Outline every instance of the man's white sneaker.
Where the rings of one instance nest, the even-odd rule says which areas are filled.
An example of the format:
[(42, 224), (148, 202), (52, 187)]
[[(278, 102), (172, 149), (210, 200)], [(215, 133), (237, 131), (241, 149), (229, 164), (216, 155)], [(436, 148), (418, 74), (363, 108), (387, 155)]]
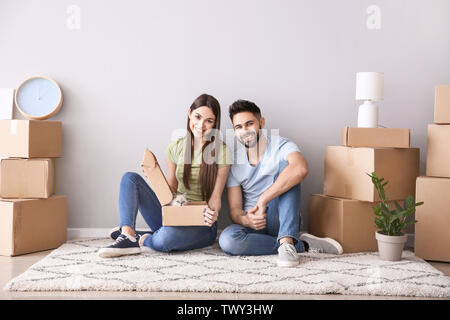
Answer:
[(330, 238), (320, 238), (307, 233), (300, 234), (300, 240), (307, 242), (309, 247), (308, 252), (313, 253), (323, 253), (334, 254), (339, 255), (343, 253), (343, 249), (341, 245), (335, 240)]
[(300, 261), (299, 262), (299, 257), (297, 252), (294, 246), (287, 242), (285, 242), (279, 246), (278, 251), (278, 256), (277, 265), (281, 267), (294, 267), (298, 265)]

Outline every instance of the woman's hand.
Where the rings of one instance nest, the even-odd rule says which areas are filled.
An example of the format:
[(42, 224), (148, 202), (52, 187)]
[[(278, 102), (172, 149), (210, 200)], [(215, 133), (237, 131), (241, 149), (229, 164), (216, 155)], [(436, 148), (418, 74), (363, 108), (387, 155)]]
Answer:
[(211, 197), (208, 202), (208, 205), (209, 209), (214, 210), (218, 212), (220, 211), (221, 207), (221, 198), (217, 197)]
[(206, 208), (204, 212), (205, 224), (206, 224), (211, 227), (213, 223), (217, 221), (221, 206), (221, 199), (213, 198), (211, 198), (208, 202), (208, 208)]

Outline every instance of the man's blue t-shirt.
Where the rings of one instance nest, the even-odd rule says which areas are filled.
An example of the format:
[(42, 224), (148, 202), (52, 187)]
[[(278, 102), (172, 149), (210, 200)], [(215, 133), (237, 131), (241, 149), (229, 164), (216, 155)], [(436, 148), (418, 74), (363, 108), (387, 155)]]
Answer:
[(227, 187), (241, 186), (243, 193), (243, 210), (247, 212), (250, 209), (255, 206), (260, 195), (273, 184), (275, 174), (277, 174), (280, 162), (286, 161), (287, 155), (293, 152), (301, 152), (296, 144), (284, 137), (266, 135), (267, 147), (259, 163), (254, 167), (249, 164), (245, 146), (238, 145), (233, 154), (233, 164), (231, 167), (227, 182)]

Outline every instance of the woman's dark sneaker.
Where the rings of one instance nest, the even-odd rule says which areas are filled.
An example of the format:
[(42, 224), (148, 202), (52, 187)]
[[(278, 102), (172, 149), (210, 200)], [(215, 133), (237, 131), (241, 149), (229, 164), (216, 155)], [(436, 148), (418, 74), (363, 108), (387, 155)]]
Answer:
[[(112, 240), (116, 240), (121, 233), (121, 229), (120, 226), (117, 226), (110, 230), (109, 235)], [(140, 236), (148, 233), (153, 234), (153, 231), (150, 229), (146, 229), (148, 230), (136, 230), (135, 232), (136, 236)]]
[(116, 257), (124, 255), (128, 255), (141, 253), (141, 251), (138, 240), (134, 237), (130, 235), (126, 234), (120, 234), (117, 238), (114, 243), (106, 247), (102, 248), (98, 251), (98, 255), (103, 258)]

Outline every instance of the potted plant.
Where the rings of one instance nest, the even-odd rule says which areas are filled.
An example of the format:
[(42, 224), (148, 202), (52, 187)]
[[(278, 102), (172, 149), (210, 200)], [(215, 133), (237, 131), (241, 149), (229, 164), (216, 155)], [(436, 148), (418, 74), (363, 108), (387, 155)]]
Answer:
[[(378, 242), (378, 247), (379, 255), (382, 260), (395, 261), (401, 260), (404, 245), (407, 239), (407, 236), (404, 232), (408, 225), (417, 223), (417, 220), (407, 221), (408, 216), (415, 213), (415, 207), (423, 204), (423, 202), (417, 203), (412, 195), (409, 195), (404, 202), (403, 208), (396, 200), (392, 202), (386, 197), (385, 186), (389, 183), (383, 179), (385, 178), (379, 178), (375, 172), (371, 174), (367, 174), (371, 179), (378, 192), (381, 201), (377, 203), (376, 207), (372, 207), (375, 216), (375, 224), (380, 230), (376, 231), (375, 235)], [(392, 203), (394, 206), (392, 209)]]

